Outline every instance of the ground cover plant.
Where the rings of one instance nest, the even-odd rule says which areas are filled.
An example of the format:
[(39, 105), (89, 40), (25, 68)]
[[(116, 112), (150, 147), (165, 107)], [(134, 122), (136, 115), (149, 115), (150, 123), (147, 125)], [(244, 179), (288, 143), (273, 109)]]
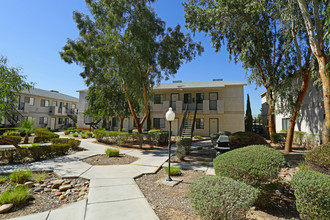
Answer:
[(296, 204), (299, 214), (302, 219), (330, 219), (330, 176), (325, 174), (320, 173), (315, 171), (302, 170), (295, 174), (292, 180), (292, 184), (294, 189), (294, 193), (296, 198)]
[(119, 149), (109, 148), (105, 151), (106, 155), (108, 155), (110, 157), (118, 157), (119, 155), (119, 151), (120, 153)]
[(9, 175), (9, 178), (12, 182), (17, 183), (23, 183), (30, 179), (30, 178), (32, 174), (33, 173), (29, 170), (19, 170), (21, 169), (17, 170), (13, 172)]
[(231, 219), (245, 219), (246, 213), (250, 208), (258, 196), (259, 192), (258, 190), (242, 182), (234, 180), (233, 179), (221, 176), (206, 176), (199, 179), (191, 184), (189, 194), (188, 194), (190, 202), (195, 214), (199, 216), (202, 220)]
[(31, 197), (30, 188), (25, 186), (26, 187), (22, 186), (23, 187), (11, 187), (7, 188), (4, 192), (1, 193), (0, 198), (0, 204), (12, 204), (15, 206), (19, 205), (25, 202)]
[[(171, 166), (170, 173), (171, 176), (178, 176), (182, 174), (180, 167), (176, 166)], [(165, 167), (165, 171), (168, 175), (169, 170), (168, 167)]]
[(230, 151), (221, 155), (214, 159), (214, 167), (216, 175), (229, 177), (247, 183), (247, 184), (256, 186), (260, 185), (264, 182), (270, 181), (276, 179), (281, 167), (284, 166), (285, 162), (283, 155), (279, 152), (267, 146), (261, 145), (254, 145)]
[(330, 156), (329, 158), (330, 152), (330, 142), (326, 144), (325, 144), (315, 147), (306, 153), (305, 159), (312, 170), (318, 171), (326, 174), (330, 174)]

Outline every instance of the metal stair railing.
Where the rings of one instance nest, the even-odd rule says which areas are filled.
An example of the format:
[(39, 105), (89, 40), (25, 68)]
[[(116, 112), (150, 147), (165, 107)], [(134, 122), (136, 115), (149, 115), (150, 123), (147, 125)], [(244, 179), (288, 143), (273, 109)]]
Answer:
[(180, 137), (182, 137), (182, 133), (183, 131), (186, 118), (188, 112), (188, 108), (189, 104), (187, 104), (186, 107), (184, 115), (182, 121), (180, 128), (180, 132), (179, 133)]
[(194, 114), (192, 126), (191, 131), (191, 137), (192, 139), (193, 135), (195, 125), (197, 110), (197, 102), (196, 104)]

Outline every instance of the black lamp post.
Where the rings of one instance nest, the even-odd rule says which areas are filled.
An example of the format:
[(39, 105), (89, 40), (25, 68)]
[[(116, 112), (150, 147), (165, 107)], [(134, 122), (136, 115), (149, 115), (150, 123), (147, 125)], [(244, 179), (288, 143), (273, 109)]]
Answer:
[(170, 176), (170, 165), (171, 149), (171, 122), (174, 121), (175, 117), (175, 113), (173, 112), (171, 106), (168, 111), (167, 110), (165, 117), (166, 115), (166, 120), (169, 121), (169, 138), (168, 155), (168, 176), (166, 180), (167, 181), (172, 181), (171, 177)]

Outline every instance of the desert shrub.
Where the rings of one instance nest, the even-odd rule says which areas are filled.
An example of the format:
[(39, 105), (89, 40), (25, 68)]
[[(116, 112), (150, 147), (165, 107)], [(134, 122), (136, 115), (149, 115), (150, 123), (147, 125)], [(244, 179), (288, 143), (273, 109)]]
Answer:
[(77, 128), (73, 127), (69, 127), (67, 130), (71, 131), (71, 132), (75, 130)]
[(20, 131), (18, 130), (7, 130), (4, 134), (3, 132), (3, 136), (6, 136), (4, 137), (9, 136), (21, 136), (20, 133)]
[(258, 196), (259, 192), (258, 190), (242, 182), (233, 180), (233, 179), (221, 176), (205, 176), (200, 178), (196, 181), (191, 184), (189, 194), (188, 194), (190, 203), (195, 214), (199, 216), (202, 219), (210, 220), (227, 219), (245, 219), (246, 213), (250, 208)]
[(202, 136), (198, 135), (195, 135), (194, 138), (197, 139), (202, 139)]
[(19, 130), (16, 128), (0, 128), (0, 135), (2, 135), (6, 132), (8, 131)]
[(189, 155), (191, 150), (191, 144), (192, 142), (190, 138), (185, 138), (181, 140), (176, 142), (176, 148), (177, 146), (176, 154), (177, 158), (181, 160), (187, 155)]
[(72, 132), (69, 130), (68, 130), (64, 131), (65, 136), (66, 135), (68, 135)]
[(35, 182), (39, 183), (46, 179), (47, 177), (47, 173), (45, 172), (36, 172), (32, 174), (32, 178)]
[[(21, 136), (5, 136), (2, 138), (8, 139), (18, 144), (21, 142)], [(9, 145), (9, 143), (0, 141), (0, 145)]]
[(37, 143), (50, 142), (52, 138), (59, 138), (59, 135), (52, 132), (45, 128), (35, 128), (34, 131), (36, 137), (34, 139), (34, 143)]
[(304, 139), (307, 134), (306, 132), (300, 131), (294, 131), (294, 135), (293, 140), (295, 143), (302, 144), (302, 143)]
[(8, 204), (10, 203), (16, 206), (24, 203), (31, 197), (30, 190), (28, 187), (19, 187), (15, 188), (9, 188), (4, 191), (0, 196), (0, 204)]
[[(182, 174), (180, 167), (176, 166), (171, 166), (170, 173), (171, 176), (178, 176)], [(169, 171), (168, 167), (165, 167), (165, 171), (167, 175)]]
[(93, 138), (93, 133), (88, 131), (86, 133), (87, 137), (91, 138), (92, 136)]
[(150, 134), (162, 131), (159, 129), (151, 129), (153, 130), (149, 130), (148, 133)]
[(274, 142), (272, 143), (281, 144), (285, 143), (286, 139), (286, 135), (288, 134), (285, 133), (275, 133), (271, 135), (271, 140)]
[(67, 138), (53, 138), (51, 141), (51, 143), (56, 144), (69, 144), (71, 148), (71, 149), (75, 150), (79, 150), (80, 149), (79, 146), (81, 142), (80, 140), (69, 138), (71, 139)]
[(87, 137), (87, 135), (86, 134), (82, 134), (81, 137), (81, 138), (86, 139)]
[(330, 152), (330, 141), (329, 143), (318, 146), (312, 149), (306, 153), (305, 159), (312, 170), (318, 171), (326, 174), (330, 174), (330, 156), (329, 158)]
[(303, 219), (330, 219), (330, 176), (328, 175), (313, 171), (302, 170), (304, 171), (300, 171), (294, 175), (292, 181), (292, 185), (294, 189), (294, 194), (296, 198), (296, 206), (300, 216)]
[(73, 136), (74, 137), (78, 137), (80, 135), (77, 133), (73, 133), (72, 137)]
[(105, 152), (107, 156), (108, 155), (110, 157), (118, 157), (119, 155), (119, 149), (108, 148)]
[(265, 139), (261, 136), (255, 133), (251, 132), (237, 132), (229, 136), (230, 145), (231, 149), (235, 149), (240, 148), (251, 145), (267, 145), (267, 143)]
[(227, 152), (215, 158), (213, 162), (216, 175), (226, 176), (234, 179), (239, 180), (251, 185), (260, 185), (262, 182), (269, 181), (276, 178), (279, 172), (281, 167), (285, 164), (284, 156), (278, 151), (266, 146), (262, 145), (253, 145), (250, 146), (234, 150)]
[(7, 179), (7, 177), (5, 176), (0, 176), (0, 184), (4, 183)]
[(231, 132), (227, 131), (220, 131), (217, 133), (211, 134), (210, 137), (212, 143), (214, 146), (218, 143), (216, 143), (220, 135), (224, 135), (229, 136), (231, 135)]
[(168, 131), (164, 131), (150, 130), (148, 134), (148, 138), (154, 145), (159, 146), (163, 146), (168, 144), (169, 133)]
[(13, 172), (9, 175), (9, 178), (12, 182), (17, 183), (24, 183), (31, 177), (32, 173), (30, 170), (17, 170)]

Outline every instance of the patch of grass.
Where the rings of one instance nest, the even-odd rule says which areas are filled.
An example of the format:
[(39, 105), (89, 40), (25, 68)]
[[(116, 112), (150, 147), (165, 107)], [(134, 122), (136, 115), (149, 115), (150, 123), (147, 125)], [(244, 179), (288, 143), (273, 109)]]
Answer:
[(33, 173), (29, 170), (17, 170), (13, 172), (9, 175), (9, 178), (12, 182), (17, 183), (23, 183), (30, 179), (30, 178), (32, 174)]
[(202, 139), (202, 136), (198, 135), (194, 136), (195, 139)]
[(20, 187), (16, 188), (9, 189), (11, 188), (9, 188), (3, 192), (0, 196), (0, 204), (7, 204), (11, 203), (16, 206), (25, 202), (31, 197), (30, 190), (28, 187)]
[(35, 182), (40, 183), (41, 181), (46, 179), (47, 175), (45, 172), (36, 172), (32, 174), (32, 178)]
[(4, 183), (7, 179), (7, 177), (5, 176), (0, 176), (0, 184)]
[[(171, 166), (170, 173), (171, 176), (178, 176), (182, 174), (180, 167), (176, 166), (171, 167), (173, 166)], [(165, 167), (165, 170), (168, 175), (168, 169), (169, 171), (168, 167)]]
[(309, 167), (307, 163), (305, 162), (300, 163), (298, 166), (300, 171), (301, 170), (309, 170)]
[(42, 144), (38, 143), (34, 143), (33, 142), (32, 147), (38, 147)]
[(105, 153), (110, 157), (118, 157), (119, 155), (119, 149), (108, 148)]

